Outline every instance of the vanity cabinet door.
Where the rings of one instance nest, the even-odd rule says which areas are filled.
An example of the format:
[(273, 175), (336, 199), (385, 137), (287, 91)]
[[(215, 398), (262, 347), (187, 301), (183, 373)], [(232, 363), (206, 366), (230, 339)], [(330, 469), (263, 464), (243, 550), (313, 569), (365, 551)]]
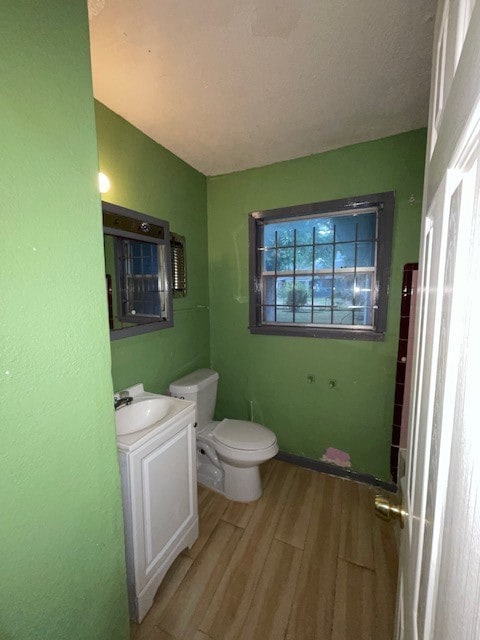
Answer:
[(166, 572), (172, 561), (172, 553), (176, 553), (175, 544), (189, 528), (197, 517), (196, 471), (195, 456), (195, 437), (193, 424), (189, 423), (187, 427), (174, 430), (169, 430), (132, 455), (132, 488), (134, 545), (136, 551), (135, 568), (137, 594), (149, 582), (150, 578), (158, 573), (164, 564)]

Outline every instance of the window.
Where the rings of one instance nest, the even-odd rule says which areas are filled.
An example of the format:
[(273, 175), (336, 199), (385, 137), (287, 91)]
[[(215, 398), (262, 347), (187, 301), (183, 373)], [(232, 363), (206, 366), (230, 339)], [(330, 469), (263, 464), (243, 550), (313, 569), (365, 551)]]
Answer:
[(147, 242), (118, 237), (115, 241), (116, 255), (118, 263), (120, 302), (120, 317), (127, 322), (149, 322), (167, 319), (167, 295), (165, 274), (163, 273), (165, 262), (164, 247), (151, 242)]
[(365, 196), (250, 213), (250, 332), (255, 333), (300, 336), (382, 340), (385, 332), (393, 221), (394, 193), (390, 192)]
[(116, 339), (173, 326), (172, 311), (172, 271), (170, 261), (170, 235), (168, 222), (114, 205), (103, 202), (105, 268), (111, 338)]

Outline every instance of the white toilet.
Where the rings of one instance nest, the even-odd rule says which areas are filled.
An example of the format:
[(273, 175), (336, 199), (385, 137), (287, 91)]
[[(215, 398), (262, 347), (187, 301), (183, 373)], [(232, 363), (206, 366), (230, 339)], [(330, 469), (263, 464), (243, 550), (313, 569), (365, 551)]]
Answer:
[(213, 421), (219, 374), (211, 369), (199, 369), (172, 383), (169, 388), (171, 395), (196, 402), (197, 412), (197, 482), (224, 494), (229, 499), (241, 502), (251, 502), (261, 497), (262, 489), (259, 467), (260, 464), (275, 456), (278, 451), (276, 435), (264, 426), (250, 421), (225, 419), (220, 422)]

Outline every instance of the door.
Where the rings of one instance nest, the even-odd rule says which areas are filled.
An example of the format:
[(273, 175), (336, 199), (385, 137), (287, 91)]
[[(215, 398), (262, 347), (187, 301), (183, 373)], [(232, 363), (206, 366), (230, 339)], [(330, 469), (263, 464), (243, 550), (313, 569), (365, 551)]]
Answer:
[(197, 501), (195, 445), (195, 436), (192, 424), (184, 424), (182, 420), (178, 422), (154, 438), (146, 445), (131, 454), (132, 475), (131, 486), (133, 497), (132, 515), (135, 534), (135, 584), (137, 597), (148, 582), (160, 572), (165, 572), (169, 565), (165, 566), (167, 559), (173, 562), (172, 551), (197, 519)]
[(480, 458), (480, 412), (476, 403), (480, 395), (480, 215), (479, 210), (480, 176), (480, 3), (473, 0), (439, 0), (435, 33), (420, 258), (419, 286), (416, 316), (415, 356), (411, 398), (406, 476), (401, 480), (407, 517), (401, 540), (397, 619), (397, 640), (475, 640), (480, 636)]

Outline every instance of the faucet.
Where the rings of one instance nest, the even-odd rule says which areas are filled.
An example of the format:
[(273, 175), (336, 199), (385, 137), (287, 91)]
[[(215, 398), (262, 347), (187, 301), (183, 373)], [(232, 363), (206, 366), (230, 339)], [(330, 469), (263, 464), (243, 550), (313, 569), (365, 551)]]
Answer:
[(120, 393), (114, 395), (114, 409), (116, 410), (123, 406), (124, 405), (128, 405), (132, 403), (133, 399), (134, 398), (130, 396), (129, 397), (128, 392), (120, 392)]

